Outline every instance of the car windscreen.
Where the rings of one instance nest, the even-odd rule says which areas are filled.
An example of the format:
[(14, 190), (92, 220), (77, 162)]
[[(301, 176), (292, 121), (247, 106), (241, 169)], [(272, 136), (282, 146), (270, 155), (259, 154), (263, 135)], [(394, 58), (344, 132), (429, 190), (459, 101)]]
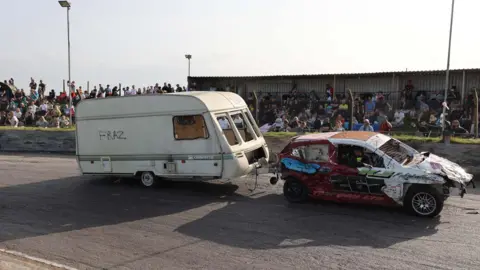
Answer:
[(379, 151), (380, 150), (390, 157), (396, 161), (401, 164), (406, 160), (413, 157), (416, 154), (418, 154), (418, 151), (417, 151), (411, 147), (399, 141), (394, 139), (389, 140), (379, 147)]

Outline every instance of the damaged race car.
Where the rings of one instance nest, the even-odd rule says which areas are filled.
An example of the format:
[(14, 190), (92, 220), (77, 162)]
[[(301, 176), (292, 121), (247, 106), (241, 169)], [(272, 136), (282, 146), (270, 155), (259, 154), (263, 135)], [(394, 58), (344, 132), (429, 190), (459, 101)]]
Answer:
[(435, 217), (442, 211), (445, 201), (449, 196), (458, 195), (463, 197), (466, 192), (466, 186), (472, 182), (473, 177), (457, 164), (428, 152), (419, 152), (411, 147), (391, 137), (375, 132), (352, 131), (350, 132), (333, 132), (303, 135), (292, 138), (288, 145), (277, 155), (278, 160), (275, 168), (276, 176), (271, 178), (271, 183), (275, 184), (280, 178), (285, 181), (283, 189), (284, 195), (289, 202), (302, 202), (311, 198), (342, 202), (365, 203), (402, 206), (409, 212), (415, 215), (426, 217)]

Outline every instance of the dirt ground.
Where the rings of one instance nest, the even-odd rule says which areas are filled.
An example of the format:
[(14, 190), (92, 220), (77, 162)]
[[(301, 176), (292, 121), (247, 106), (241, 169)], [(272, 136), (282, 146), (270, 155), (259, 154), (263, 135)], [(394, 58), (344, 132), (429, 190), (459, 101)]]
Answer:
[(80, 176), (73, 156), (23, 155), (0, 155), (0, 248), (16, 251), (80, 269), (229, 269), (355, 269), (360, 270), (383, 269), (393, 270), (428, 269), (477, 269), (480, 264), (480, 214), (480, 196), (470, 191), (463, 199), (450, 197), (440, 217), (433, 219), (421, 219), (407, 215), (398, 209), (317, 202), (302, 204), (289, 204), (282, 196), (282, 182), (270, 186), (267, 175), (259, 178), (257, 190), (251, 191), (255, 179), (241, 178), (227, 184), (213, 183), (179, 183), (148, 189), (143, 188), (132, 178), (113, 182), (106, 179)]

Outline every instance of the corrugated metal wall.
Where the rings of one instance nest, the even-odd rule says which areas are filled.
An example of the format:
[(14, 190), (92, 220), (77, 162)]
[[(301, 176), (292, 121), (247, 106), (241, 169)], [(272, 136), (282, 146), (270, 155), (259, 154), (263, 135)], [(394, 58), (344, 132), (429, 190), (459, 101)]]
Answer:
[[(434, 72), (429, 74), (412, 72), (412, 73), (395, 74), (370, 75), (366, 75), (358, 77), (353, 77), (349, 75), (323, 76), (307, 78), (291, 77), (287, 76), (277, 79), (240, 78), (202, 78), (197, 80), (197, 85), (199, 90), (209, 90), (210, 86), (225, 88), (229, 85), (234, 86), (239, 94), (245, 97), (250, 93), (254, 91), (281, 95), (290, 92), (295, 83), (299, 92), (309, 92), (313, 90), (318, 93), (323, 94), (327, 84), (335, 86), (335, 93), (346, 93), (346, 89), (350, 88), (355, 93), (373, 93), (382, 92), (386, 93), (387, 99), (390, 104), (394, 106), (399, 105), (401, 92), (410, 79), (415, 87), (414, 91), (439, 92), (443, 93), (445, 86), (445, 72)], [(449, 86), (456, 86), (459, 91), (465, 90), (465, 97), (474, 86), (480, 89), (480, 72), (465, 70), (465, 87), (463, 84), (463, 71), (458, 71), (450, 73), (450, 79)]]

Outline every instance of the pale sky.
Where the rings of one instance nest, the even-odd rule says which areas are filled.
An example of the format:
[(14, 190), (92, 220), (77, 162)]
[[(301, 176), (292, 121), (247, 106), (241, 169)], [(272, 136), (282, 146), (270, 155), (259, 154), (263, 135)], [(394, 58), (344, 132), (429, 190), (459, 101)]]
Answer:
[[(186, 53), (193, 54), (191, 76), (225, 76), (336, 73), (390, 71), (394, 70), (445, 69), (447, 53), (451, 0), (211, 0), (71, 0), (72, 8), (70, 13), (71, 29), (72, 79), (85, 88), (88, 80), (92, 84), (116, 84), (146, 86), (165, 82), (185, 84), (187, 75)], [(30, 77), (44, 80), (48, 89), (61, 90), (62, 80), (67, 78), (67, 40), (66, 11), (54, 0), (2, 1), (0, 56), (0, 80), (13, 77), (19, 87), (27, 89)], [(451, 68), (480, 68), (479, 0), (456, 0), (452, 43)]]

